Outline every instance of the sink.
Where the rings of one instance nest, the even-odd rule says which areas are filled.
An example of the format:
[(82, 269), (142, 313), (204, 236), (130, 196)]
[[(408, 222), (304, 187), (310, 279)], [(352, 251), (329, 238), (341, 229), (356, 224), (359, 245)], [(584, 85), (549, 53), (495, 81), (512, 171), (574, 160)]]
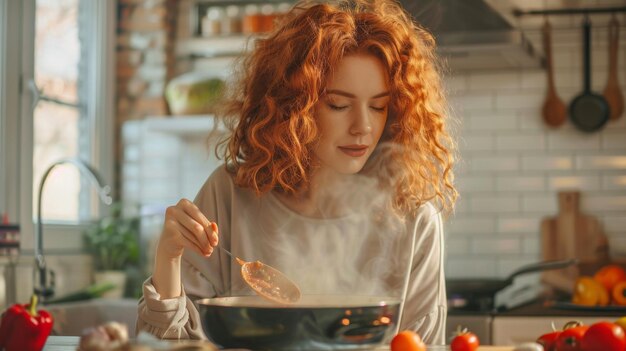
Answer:
[(93, 299), (93, 300), (45, 305), (43, 308), (50, 312), (54, 319), (54, 324), (52, 335), (69, 336), (78, 336), (82, 335), (84, 329), (100, 325), (110, 321), (115, 321), (124, 324), (128, 326), (129, 337), (135, 337), (135, 325), (137, 317), (137, 311), (138, 301), (135, 299)]

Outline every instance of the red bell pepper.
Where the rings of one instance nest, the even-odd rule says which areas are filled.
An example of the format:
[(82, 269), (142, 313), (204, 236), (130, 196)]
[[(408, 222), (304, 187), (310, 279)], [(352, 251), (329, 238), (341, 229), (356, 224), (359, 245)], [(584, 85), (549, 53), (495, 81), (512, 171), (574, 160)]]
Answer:
[(9, 351), (38, 351), (42, 350), (46, 340), (50, 333), (53, 325), (53, 319), (47, 311), (43, 310), (37, 311), (37, 295), (32, 295), (30, 304), (16, 304), (12, 306), (3, 313), (0, 325), (0, 350)]

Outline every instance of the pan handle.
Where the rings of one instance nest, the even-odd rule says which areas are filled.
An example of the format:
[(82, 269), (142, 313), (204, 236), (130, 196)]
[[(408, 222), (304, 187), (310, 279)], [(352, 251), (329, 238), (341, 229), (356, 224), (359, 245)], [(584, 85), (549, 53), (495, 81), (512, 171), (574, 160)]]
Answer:
[(562, 260), (546, 261), (525, 266), (513, 272), (505, 281), (505, 286), (510, 285), (517, 276), (529, 273), (550, 270), (567, 268), (568, 267), (579, 263), (579, 259), (568, 259), (566, 260)]

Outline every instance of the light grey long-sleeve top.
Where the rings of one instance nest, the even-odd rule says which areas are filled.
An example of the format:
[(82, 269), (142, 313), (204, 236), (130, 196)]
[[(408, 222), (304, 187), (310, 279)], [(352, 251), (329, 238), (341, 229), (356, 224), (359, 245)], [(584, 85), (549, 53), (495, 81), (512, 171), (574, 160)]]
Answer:
[[(367, 190), (364, 186), (367, 182), (354, 181), (342, 187), (353, 201), (354, 211), (340, 217), (319, 219), (302, 216), (284, 205), (272, 192), (258, 197), (251, 190), (237, 187), (223, 165), (211, 175), (199, 192), (194, 202), (209, 220), (217, 222), (220, 229), (220, 245), (246, 261), (259, 260), (280, 270), (297, 283), (304, 294), (325, 294), (370, 295), (402, 298), (403, 302), (399, 330), (416, 330), (427, 344), (445, 344), (446, 301), (443, 262), (443, 232), (441, 216), (431, 203), (421, 206), (415, 218), (403, 219), (392, 216), (380, 216), (380, 191), (374, 188)], [(254, 294), (242, 279), (238, 264), (220, 250), (215, 250), (210, 257), (203, 257), (186, 249), (182, 259), (182, 296), (162, 300), (149, 279), (143, 285), (143, 297), (139, 300), (137, 330), (149, 332), (160, 338), (174, 339), (179, 338), (205, 339), (195, 301), (201, 298)]]

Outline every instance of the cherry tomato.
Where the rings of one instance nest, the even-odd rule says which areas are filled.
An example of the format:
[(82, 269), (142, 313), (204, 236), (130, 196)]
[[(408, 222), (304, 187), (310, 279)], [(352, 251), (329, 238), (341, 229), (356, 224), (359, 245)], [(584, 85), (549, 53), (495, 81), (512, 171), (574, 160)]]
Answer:
[(626, 333), (626, 316), (623, 316), (616, 320), (614, 323), (622, 328)]
[(556, 341), (555, 349), (559, 351), (582, 351), (581, 342), (583, 337), (585, 333), (589, 328), (588, 326), (581, 325), (569, 328), (561, 332)]
[(395, 335), (390, 344), (391, 351), (426, 351), (426, 347), (421, 338), (416, 332), (408, 330), (399, 332), (397, 335)]
[(556, 341), (561, 333), (561, 331), (555, 331), (553, 332), (547, 333), (542, 335), (537, 339), (537, 343), (538, 343), (543, 346), (544, 350), (545, 351), (556, 351), (555, 347), (556, 343)]
[(590, 326), (589, 328), (582, 338), (582, 349), (592, 351), (598, 350), (599, 351), (624, 351), (626, 348), (626, 335), (623, 329), (619, 326), (613, 323), (607, 322), (599, 322)]
[(462, 332), (455, 337), (452, 341), (450, 347), (452, 351), (474, 351), (478, 348), (479, 344), (479, 340), (477, 336), (470, 332)]

